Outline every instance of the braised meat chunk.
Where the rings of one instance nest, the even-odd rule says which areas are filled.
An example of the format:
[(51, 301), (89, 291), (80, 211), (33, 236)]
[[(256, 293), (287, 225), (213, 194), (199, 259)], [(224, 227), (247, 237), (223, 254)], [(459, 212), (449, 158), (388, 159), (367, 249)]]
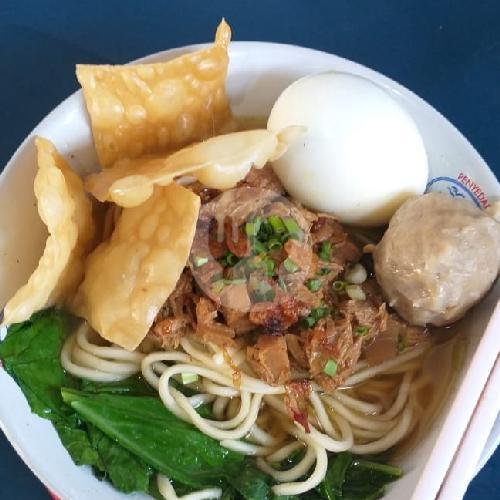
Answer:
[(266, 382), (272, 385), (279, 385), (284, 383), (290, 379), (290, 366), (287, 351), (286, 341), (283, 336), (264, 334), (259, 336), (255, 345), (247, 348), (247, 360), (254, 371)]

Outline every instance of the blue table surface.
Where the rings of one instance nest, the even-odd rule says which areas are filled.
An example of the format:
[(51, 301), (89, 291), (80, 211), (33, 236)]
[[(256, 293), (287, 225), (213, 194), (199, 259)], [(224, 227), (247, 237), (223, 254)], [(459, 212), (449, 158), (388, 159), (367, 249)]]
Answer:
[[(500, 3), (496, 0), (469, 1), (465, 0), (377, 0), (314, 0), (225, 0), (199, 1), (160, 0), (152, 1), (110, 0), (104, 1), (0, 0), (0, 165), (4, 165), (25, 136), (52, 108), (78, 87), (73, 73), (75, 63), (122, 63), (147, 54), (173, 47), (210, 40), (221, 17), (225, 16), (232, 26), (234, 40), (261, 40), (296, 44), (332, 52), (380, 71), (416, 92), (442, 113), (463, 132), (499, 177), (500, 171), (500, 92)], [(48, 494), (15, 453), (5, 438), (0, 436), (0, 497), (8, 499), (48, 499)], [(465, 496), (467, 500), (500, 498), (500, 452), (497, 452), (471, 484)]]

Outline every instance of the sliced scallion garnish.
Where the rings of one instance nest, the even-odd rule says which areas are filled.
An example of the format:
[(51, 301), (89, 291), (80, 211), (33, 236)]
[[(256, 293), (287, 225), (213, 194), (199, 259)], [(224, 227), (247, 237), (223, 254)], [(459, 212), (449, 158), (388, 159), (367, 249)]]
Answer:
[(321, 244), (318, 254), (321, 260), (328, 262), (331, 260), (332, 252), (332, 246), (330, 241), (326, 241)]
[(343, 281), (339, 280), (332, 282), (332, 287), (335, 292), (340, 292), (344, 290), (346, 286), (346, 283)]
[(201, 267), (207, 263), (208, 263), (209, 259), (208, 257), (204, 256), (199, 256), (197, 255), (193, 257), (193, 262), (195, 267), (197, 268)]
[(263, 263), (265, 267), (267, 275), (269, 276), (273, 276), (274, 272), (275, 264), (273, 260), (269, 258), (265, 258), (267, 259), (264, 259)]
[(270, 238), (268, 242), (267, 241), (267, 246), (269, 250), (268, 251), (281, 249), (283, 245), (282, 244), (280, 240), (276, 238)]
[(366, 299), (366, 296), (362, 288), (358, 285), (348, 285), (344, 288), (348, 296), (353, 300), (355, 300), (362, 301)]
[(256, 239), (255, 238), (252, 242), (252, 250), (254, 255), (257, 255), (267, 253), (267, 248), (265, 244), (260, 241)]
[(366, 336), (369, 331), (369, 327), (365, 325), (360, 325), (355, 327), (354, 332), (356, 336)]
[(182, 382), (185, 386), (186, 385), (196, 382), (198, 379), (198, 375), (194, 373), (182, 373), (181, 376)]
[(300, 229), (295, 219), (291, 218), (292, 217), (288, 217), (283, 219), (283, 222), (287, 230), (290, 235), (299, 235), (300, 233)]
[(321, 281), (318, 279), (310, 279), (307, 283), (307, 285), (308, 289), (312, 292), (316, 292), (320, 289), (321, 285)]
[(331, 377), (335, 376), (336, 372), (337, 374), (338, 365), (337, 361), (333, 359), (329, 359), (325, 365), (323, 369), (323, 373)]
[(299, 267), (298, 266), (292, 259), (288, 258), (286, 258), (283, 262), (283, 263), (285, 270), (289, 273), (293, 273), (297, 271), (298, 271)]
[(284, 233), (287, 229), (281, 217), (274, 215), (269, 215), (268, 220), (273, 229), (275, 233), (279, 234)]

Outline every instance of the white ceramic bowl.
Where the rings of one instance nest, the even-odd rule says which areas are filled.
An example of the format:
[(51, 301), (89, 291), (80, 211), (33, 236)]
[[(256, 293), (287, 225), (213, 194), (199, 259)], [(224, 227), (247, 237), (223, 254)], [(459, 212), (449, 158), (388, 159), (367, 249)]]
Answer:
[[(365, 67), (330, 54), (293, 46), (252, 42), (236, 42), (231, 44), (228, 89), (233, 109), (237, 115), (263, 116), (268, 114), (275, 99), (288, 84), (304, 75), (333, 69), (362, 75), (385, 87), (413, 116), (423, 136), (430, 163), (430, 190), (438, 190), (465, 197), (478, 204), (500, 198), (500, 186), (486, 164), (462, 135), (439, 113), (411, 92), (389, 79)], [(42, 251), (46, 232), (38, 218), (32, 186), (36, 167), (33, 137), (39, 135), (50, 138), (80, 173), (86, 173), (94, 169), (97, 163), (81, 92), (77, 92), (64, 101), (39, 124), (21, 145), (6, 167), (0, 178), (0, 305), (4, 303), (31, 273)], [(442, 411), (426, 436), (414, 451), (400, 462), (407, 474), (390, 488), (387, 499), (430, 499), (436, 496), (453, 461), (465, 456), (461, 442), (492, 368), (500, 347), (500, 310), (489, 322), (500, 294), (498, 284), (483, 302), (469, 316), (462, 326), (467, 330), (468, 345), (463, 367)], [(75, 466), (64, 449), (50, 423), (32, 415), (22, 394), (12, 379), (0, 369), (0, 420), (4, 431), (22, 458), (47, 487), (63, 499), (82, 500), (90, 498), (121, 499), (125, 498), (106, 483), (96, 480), (88, 468)], [(498, 398), (490, 398), (485, 404), (484, 398), (475, 415), (487, 414), (475, 441), (484, 444), (493, 423), (491, 419), (498, 411)], [(193, 46), (164, 52), (147, 57), (145, 61), (162, 61), (201, 47)], [(466, 473), (458, 475), (457, 486), (451, 493), (463, 491), (477, 464), (465, 466)], [(132, 495), (126, 498), (138, 498), (142, 495)], [(496, 444), (498, 434), (491, 441)]]

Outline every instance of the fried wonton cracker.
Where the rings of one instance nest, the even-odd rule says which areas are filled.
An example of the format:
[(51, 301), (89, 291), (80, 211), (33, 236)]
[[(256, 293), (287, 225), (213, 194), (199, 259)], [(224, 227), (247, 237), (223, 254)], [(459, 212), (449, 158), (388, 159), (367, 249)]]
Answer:
[(137, 207), (123, 209), (110, 239), (97, 247), (87, 260), (84, 280), (78, 292), (76, 312), (87, 319), (91, 326), (103, 337), (109, 341), (129, 350), (135, 349), (146, 335), (159, 310), (174, 288), (186, 264), (195, 232), (200, 203), (199, 197), (187, 189), (174, 183), (166, 187), (156, 187), (152, 196), (144, 203)]
[(150, 153), (164, 153), (219, 133), (230, 119), (230, 108), (225, 92), (225, 82), (228, 65), (227, 49), (231, 35), (230, 26), (223, 19), (217, 30), (214, 43), (211, 47), (180, 56), (170, 61), (158, 63), (117, 66), (103, 65), (77, 65), (76, 74), (82, 88), (91, 123), (95, 147), (102, 167), (109, 167), (119, 159), (131, 158)]
[(46, 224), (49, 234), (43, 254), (39, 261), (38, 265), (26, 284), (19, 289), (6, 305), (4, 311), (4, 323), (9, 324), (26, 320), (35, 312), (48, 306), (59, 305), (70, 299), (83, 277), (83, 261), (92, 244), (95, 229), (92, 217), (92, 206), (85, 193), (81, 179), (58, 153), (52, 143), (38, 136), (36, 143), (38, 154), (38, 170), (34, 183), (34, 189), (38, 204), (38, 211), (42, 220)]
[(285, 152), (290, 144), (302, 131), (302, 127), (289, 127), (278, 133), (274, 133), (264, 129), (239, 132), (214, 137), (203, 142), (189, 146), (167, 157), (142, 158), (121, 160), (111, 168), (86, 178), (86, 188), (100, 201), (114, 201), (118, 206), (128, 207), (137, 206), (151, 196), (155, 185), (165, 186), (173, 182), (175, 178), (190, 173), (207, 187), (218, 189), (228, 189), (233, 187), (246, 176), (252, 167), (261, 168), (269, 161), (275, 160)]

